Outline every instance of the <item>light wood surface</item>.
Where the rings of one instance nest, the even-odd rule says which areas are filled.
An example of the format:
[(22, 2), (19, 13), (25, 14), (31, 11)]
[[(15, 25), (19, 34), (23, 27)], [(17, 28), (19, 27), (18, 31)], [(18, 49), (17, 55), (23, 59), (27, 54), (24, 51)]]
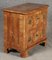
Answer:
[(47, 38), (46, 35), (47, 20), (47, 17), (48, 5), (39, 4), (27, 3), (25, 4), (24, 4), (16, 6), (10, 8), (4, 9), (4, 50), (6, 53), (8, 48), (9, 49), (13, 48), (20, 52), (20, 56), (23, 57), (27, 57), (28, 55), (28, 50), (37, 45), (38, 43), (38, 46), (41, 42), (43, 46), (45, 46)]

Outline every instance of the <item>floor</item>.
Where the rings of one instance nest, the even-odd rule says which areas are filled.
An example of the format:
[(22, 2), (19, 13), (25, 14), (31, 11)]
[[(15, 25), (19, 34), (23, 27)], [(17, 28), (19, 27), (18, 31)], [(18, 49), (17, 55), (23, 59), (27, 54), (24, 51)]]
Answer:
[(38, 46), (37, 46), (30, 50), (29, 55), (29, 57), (25, 58), (21, 58), (19, 55), (19, 53), (12, 53), (12, 52), (8, 54), (4, 53), (3, 50), (3, 39), (4, 41), (3, 36), (3, 16), (1, 12), (0, 14), (0, 60), (52, 60), (52, 20), (49, 20), (48, 18), (48, 23), (47, 32), (47, 36), (48, 40), (47, 38), (47, 43), (46, 47)]

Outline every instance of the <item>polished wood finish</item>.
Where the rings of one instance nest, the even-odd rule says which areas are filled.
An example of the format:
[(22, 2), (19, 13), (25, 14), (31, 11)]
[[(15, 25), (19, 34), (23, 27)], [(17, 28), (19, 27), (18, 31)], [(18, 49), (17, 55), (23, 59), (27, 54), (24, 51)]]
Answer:
[(40, 4), (28, 3), (24, 3), (26, 4), (23, 4), (15, 6), (9, 8), (5, 8), (4, 11), (10, 12), (23, 14), (27, 14), (34, 11), (35, 10), (41, 8), (41, 7), (44, 8), (48, 7), (48, 5)]
[(20, 52), (20, 56), (23, 57), (27, 57), (28, 55), (28, 50), (35, 46), (41, 44), (39, 45), (45, 46), (47, 38), (46, 35), (47, 20), (47, 17), (48, 5), (38, 4), (31, 3), (28, 3), (24, 4), (12, 7), (8, 8), (6, 8), (3, 10), (4, 16), (4, 50), (6, 53), (8, 49), (9, 51), (11, 48), (15, 49)]

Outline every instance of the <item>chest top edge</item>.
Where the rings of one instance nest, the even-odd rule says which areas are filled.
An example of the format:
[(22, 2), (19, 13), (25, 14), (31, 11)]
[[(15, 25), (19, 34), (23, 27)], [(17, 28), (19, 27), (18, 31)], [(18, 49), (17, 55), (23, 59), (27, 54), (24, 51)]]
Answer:
[(27, 14), (35, 10), (38, 10), (42, 8), (48, 8), (48, 5), (41, 4), (31, 3), (26, 3), (24, 4), (23, 4), (11, 7), (7, 8), (5, 8), (4, 7), (3, 12), (8, 12), (21, 14)]

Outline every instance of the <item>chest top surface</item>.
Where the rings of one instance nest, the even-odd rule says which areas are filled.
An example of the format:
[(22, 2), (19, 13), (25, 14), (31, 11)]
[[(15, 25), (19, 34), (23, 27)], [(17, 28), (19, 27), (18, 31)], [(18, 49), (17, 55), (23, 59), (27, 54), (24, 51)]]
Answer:
[(17, 5), (12, 7), (6, 8), (4, 8), (4, 11), (13, 12), (17, 13), (21, 13), (25, 14), (34, 10), (42, 7), (48, 7), (48, 5), (41, 4), (31, 3), (23, 3), (25, 4)]

